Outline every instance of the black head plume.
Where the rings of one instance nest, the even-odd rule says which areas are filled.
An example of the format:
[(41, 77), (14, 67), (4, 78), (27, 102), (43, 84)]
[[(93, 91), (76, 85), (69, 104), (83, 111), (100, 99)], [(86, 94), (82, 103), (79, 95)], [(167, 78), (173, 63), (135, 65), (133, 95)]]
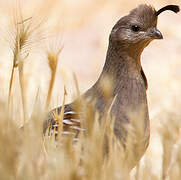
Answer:
[(176, 13), (180, 11), (179, 6), (175, 5), (168, 5), (162, 8), (156, 12), (156, 16), (157, 16), (161, 13), (167, 10), (170, 10)]

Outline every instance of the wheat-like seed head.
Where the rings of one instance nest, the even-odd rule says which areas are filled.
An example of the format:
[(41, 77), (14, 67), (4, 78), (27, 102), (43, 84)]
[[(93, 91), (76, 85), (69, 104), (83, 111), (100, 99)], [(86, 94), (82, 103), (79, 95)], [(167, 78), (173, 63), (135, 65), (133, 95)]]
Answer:
[(47, 53), (48, 64), (52, 73), (55, 72), (56, 72), (58, 60), (59, 55), (61, 52), (63, 48), (64, 47), (59, 47), (59, 49), (57, 51), (53, 50), (46, 51), (48, 52)]
[(49, 86), (46, 102), (46, 109), (48, 109), (50, 102), (51, 97), (54, 84), (55, 80), (56, 72), (57, 69), (59, 56), (63, 48), (63, 47), (60, 40), (59, 39), (58, 37), (57, 39), (53, 39), (53, 41), (51, 42), (47, 48), (46, 53), (48, 61), (48, 64), (51, 71), (51, 76)]
[(23, 111), (24, 119), (24, 124), (26, 120), (26, 110), (26, 85), (27, 79), (24, 78), (24, 61), (26, 60), (30, 53), (32, 49), (36, 44), (42, 40), (41, 29), (41, 25), (45, 22), (41, 22), (35, 23), (34, 17), (24, 18), (20, 4), (20, 2), (18, 2), (15, 8), (15, 12), (12, 17), (13, 17), (13, 28), (10, 29), (11, 35), (9, 38), (10, 46), (13, 53), (13, 63), (11, 75), (10, 80), (9, 88), (8, 105), (10, 105), (10, 101), (12, 93), (12, 89), (14, 74), (14, 69), (18, 67), (19, 76), (19, 80), (22, 98)]

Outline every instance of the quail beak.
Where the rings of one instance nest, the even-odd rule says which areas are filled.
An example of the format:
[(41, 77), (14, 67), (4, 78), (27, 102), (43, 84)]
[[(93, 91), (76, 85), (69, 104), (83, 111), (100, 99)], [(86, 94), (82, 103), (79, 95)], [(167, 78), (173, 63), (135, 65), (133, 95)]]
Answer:
[(150, 32), (150, 36), (154, 39), (163, 39), (163, 35), (162, 34), (157, 28), (153, 28), (152, 32)]

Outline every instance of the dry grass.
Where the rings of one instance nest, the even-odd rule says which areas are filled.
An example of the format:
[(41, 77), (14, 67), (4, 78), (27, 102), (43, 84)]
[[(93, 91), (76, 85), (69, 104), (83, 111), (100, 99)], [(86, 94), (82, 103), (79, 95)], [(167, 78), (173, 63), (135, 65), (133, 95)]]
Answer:
[[(46, 53), (47, 53), (48, 64), (51, 71), (51, 77), (49, 85), (47, 98), (46, 101), (46, 108), (48, 111), (48, 109), (50, 102), (53, 88), (55, 80), (57, 68), (58, 63), (58, 59), (61, 52), (63, 48), (59, 41), (60, 40), (55, 39), (54, 40), (53, 44), (50, 44), (48, 49)], [(57, 43), (55, 42), (58, 41)]]
[[(80, 67), (80, 61), (83, 67), (88, 67), (98, 74), (97, 66), (100, 65), (95, 56), (102, 58), (104, 57), (96, 51), (105, 52), (106, 46), (105, 35), (114, 23), (115, 19), (120, 16), (118, 5), (120, 2), (113, 3), (101, 0), (96, 2), (86, 3), (82, 5), (85, 9), (76, 14), (77, 8), (81, 9), (81, 1), (77, 5), (73, 4), (71, 14), (68, 10), (72, 8), (65, 1), (57, 1), (57, 4), (62, 4), (60, 16), (66, 20), (66, 25), (63, 29), (69, 33), (65, 37), (71, 36), (71, 44), (78, 46), (77, 49), (81, 49), (79, 57), (72, 49), (72, 46), (66, 46), (66, 37), (63, 52), (62, 49), (62, 41), (59, 41), (59, 37), (51, 43), (48, 49), (43, 49), (39, 55), (32, 56), (33, 52), (32, 49), (40, 49), (39, 42), (45, 39), (48, 40), (43, 31), (47, 32), (42, 25), (42, 18), (37, 19), (33, 16), (24, 17), (23, 6), (16, 6), (16, 13), (12, 16), (14, 24), (9, 31), (11, 33), (4, 33), (4, 38), (9, 40), (11, 51), (7, 48), (6, 50), (7, 54), (14, 54), (5, 62), (1, 61), (2, 65), (0, 72), (0, 80), (2, 84), (2, 90), (6, 86), (7, 96), (1, 93), (0, 114), (0, 179), (41, 179), (45, 180), (53, 179), (76, 180), (80, 179), (84, 180), (101, 179), (106, 180), (115, 179), (122, 179), (157, 180), (162, 179), (179, 180), (181, 176), (181, 111), (180, 113), (181, 102), (179, 98), (181, 90), (180, 81), (180, 46), (179, 41), (181, 37), (178, 30), (161, 24), (161, 28), (165, 29), (165, 36), (169, 36), (164, 40), (171, 43), (162, 44), (158, 42), (145, 52), (144, 59), (157, 59), (157, 61), (148, 61), (143, 64), (148, 78), (149, 86), (148, 97), (151, 120), (151, 134), (150, 145), (145, 155), (141, 160), (138, 166), (129, 173), (128, 164), (133, 164), (137, 157), (132, 154), (134, 147), (130, 146), (135, 136), (141, 136), (139, 129), (143, 127), (141, 123), (136, 123), (136, 128), (133, 132), (131, 125), (128, 141), (128, 147), (125, 151), (116, 140), (113, 132), (112, 121), (109, 117), (109, 111), (104, 118), (104, 123), (98, 124), (98, 114), (92, 115), (93, 104), (86, 109), (85, 124), (88, 130), (86, 134), (80, 134), (79, 140), (76, 144), (72, 142), (72, 137), (65, 138), (59, 137), (56, 143), (53, 137), (42, 136), (42, 122), (45, 118), (48, 109), (57, 104), (66, 104), (65, 100), (73, 94), (79, 95), (84, 86), (81, 84), (79, 89), (78, 82), (86, 84), (86, 89), (92, 83), (88, 81), (92, 72), (87, 68), (86, 72)], [(84, 22), (86, 16), (88, 20), (94, 19), (94, 23), (100, 27), (103, 25), (101, 21), (103, 14), (107, 22), (104, 25), (106, 29), (104, 35), (101, 36), (104, 42), (97, 40), (95, 37), (99, 36), (100, 29), (92, 30), (91, 22)], [(69, 71), (63, 70), (69, 58), (72, 58), (71, 65), (75, 71), (77, 66), (80, 70), (76, 72), (77, 76), (73, 75), (72, 81), (69, 77)], [(83, 55), (84, 47), (88, 42), (94, 44), (90, 48), (94, 49), (95, 57), (91, 56), (93, 54), (91, 50), (87, 56)], [(177, 24), (177, 29), (181, 28), (177, 22), (180, 17), (173, 16), (169, 15), (162, 18), (165, 20), (176, 18), (172, 25)], [(109, 151), (109, 156), (104, 156), (105, 135), (107, 139)], [(105, 91), (105, 97), (108, 96), (111, 84), (102, 84)], [(69, 80), (65, 82), (67, 91), (63, 91), (64, 83), (58, 79), (64, 77)], [(21, 112), (23, 112), (23, 128), (18, 128), (21, 117)], [(152, 54), (153, 51), (158, 52), (158, 46), (162, 46), (164, 53), (158, 53)], [(56, 118), (60, 125), (63, 117), (62, 113)], [(60, 11), (55, 7), (52, 12), (52, 16)], [(48, 24), (53, 24), (56, 19), (50, 20), (46, 18)], [(35, 68), (31, 76), (27, 76), (27, 72), (33, 69)], [(126, 4), (125, 8), (131, 9), (133, 5)], [(79, 46), (72, 40), (75, 37), (78, 41)], [(9, 62), (8, 70), (3, 64), (8, 62)], [(61, 65), (59, 69), (59, 56), (61, 56)], [(89, 35), (93, 38), (95, 41), (89, 41)], [(40, 86), (43, 81), (48, 86)], [(86, 26), (91, 28), (87, 28), (91, 33), (87, 34)], [(70, 21), (72, 16), (79, 17), (79, 19), (74, 18)], [(40, 62), (42, 57), (44, 58), (42, 65)], [(73, 84), (73, 87), (69, 87), (68, 84)], [(135, 128), (135, 119), (132, 124)], [(43, 51), (46, 52), (46, 59), (44, 55)], [(51, 14), (47, 8), (47, 14)], [(61, 98), (56, 94), (62, 94)], [(91, 13), (93, 8), (95, 14)], [(69, 90), (74, 88), (75, 92)], [(84, 31), (79, 34), (77, 31)], [(81, 12), (85, 14), (83, 18)], [(113, 15), (113, 19), (108, 17)], [(67, 50), (67, 55), (63, 53)], [(168, 55), (172, 53), (172, 58)], [(46, 75), (50, 73), (50, 78)], [(32, 114), (29, 118), (27, 114)], [(84, 38), (87, 42), (83, 42)], [(5, 74), (8, 78), (1, 74)], [(31, 57), (36, 57), (35, 60)], [(34, 85), (36, 90), (33, 90)], [(158, 67), (165, 67), (161, 69)]]
[(23, 125), (24, 125), (27, 119), (26, 94), (26, 88), (28, 79), (24, 79), (24, 67), (25, 61), (28, 57), (35, 45), (36, 46), (37, 45), (37, 41), (40, 41), (44, 39), (43, 35), (41, 33), (41, 27), (44, 22), (45, 21), (40, 21), (38, 20), (35, 24), (35, 18), (33, 17), (25, 18), (24, 19), (21, 5), (19, 1), (17, 1), (15, 6), (14, 13), (15, 14), (11, 14), (10, 18), (12, 18), (12, 26), (8, 28), (9, 33), (9, 37), (5, 37), (9, 42), (13, 55), (13, 59), (12, 68), (11, 72), (9, 85), (8, 102), (8, 106), (10, 107), (11, 98), (12, 94), (13, 81), (14, 77), (15, 69), (18, 68), (19, 82), (19, 84), (21, 92), (21, 96), (23, 111)]

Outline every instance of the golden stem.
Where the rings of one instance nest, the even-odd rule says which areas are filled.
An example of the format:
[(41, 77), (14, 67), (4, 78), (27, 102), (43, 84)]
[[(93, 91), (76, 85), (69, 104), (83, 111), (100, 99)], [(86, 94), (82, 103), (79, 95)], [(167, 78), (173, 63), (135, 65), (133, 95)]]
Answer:
[(46, 101), (46, 109), (47, 111), (50, 103), (50, 102), (52, 94), (52, 92), (54, 84), (56, 72), (56, 70), (54, 71), (52, 71), (51, 76), (51, 78), (49, 86), (48, 93)]
[(65, 99), (67, 94), (66, 89), (64, 86), (64, 94), (63, 101), (60, 114), (59, 116), (57, 112), (55, 116), (57, 121), (57, 122), (59, 126), (58, 127), (58, 131), (57, 140), (59, 140), (63, 126), (64, 111), (65, 103)]
[(11, 96), (12, 90), (13, 81), (14, 75), (14, 71), (15, 67), (13, 63), (12, 72), (11, 70), (11, 75), (10, 79), (9, 88), (8, 101), (8, 108), (9, 110)]
[(26, 96), (25, 92), (24, 81), (23, 76), (24, 66), (22, 61), (19, 61), (18, 65), (19, 75), (19, 80), (21, 92), (22, 103), (23, 109), (23, 127), (25, 125), (26, 119), (26, 99), (25, 94)]

